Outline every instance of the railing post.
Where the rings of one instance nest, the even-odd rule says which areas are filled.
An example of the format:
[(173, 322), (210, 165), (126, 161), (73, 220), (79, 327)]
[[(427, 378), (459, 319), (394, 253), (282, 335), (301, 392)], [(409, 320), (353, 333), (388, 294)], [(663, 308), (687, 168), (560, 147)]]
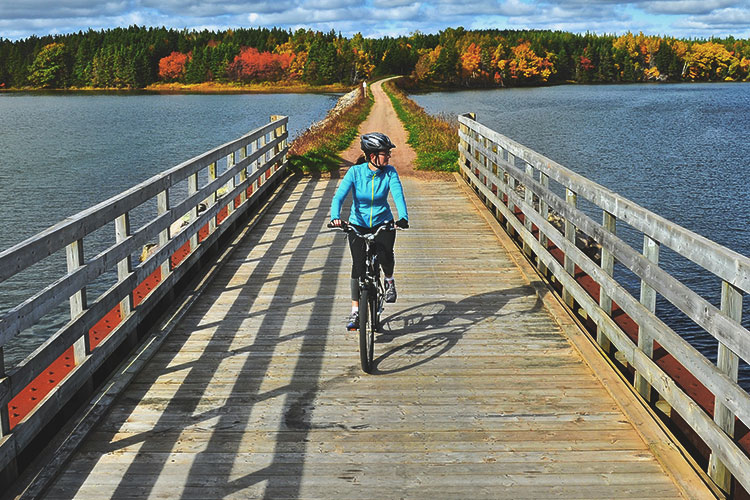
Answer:
[[(208, 182), (210, 183), (217, 179), (217, 166), (215, 162), (208, 165)], [(216, 190), (210, 194), (208, 199), (206, 201), (207, 205), (207, 209), (213, 207), (217, 202), (218, 198)], [(217, 226), (217, 217), (212, 217), (209, 221), (209, 234), (212, 234), (215, 230)]]
[[(246, 165), (245, 167), (240, 170), (239, 176), (240, 184), (244, 183), (247, 179), (248, 175), (248, 169)], [(247, 158), (247, 144), (240, 149), (240, 156), (239, 160), (242, 161)], [(246, 188), (241, 191), (240, 196), (240, 204), (244, 204), (247, 199), (247, 190)]]
[[(0, 400), (0, 422), (0, 438), (1, 438), (9, 434), (10, 430), (9, 413), (9, 409), (7, 401)], [(2, 347), (0, 347), (0, 379), (5, 378), (6, 376), (5, 369), (4, 356), (4, 352)]]
[[(129, 214), (127, 212), (116, 218), (115, 223), (115, 228), (116, 242), (121, 242), (130, 236), (130, 225)], [(117, 271), (119, 281), (125, 280), (130, 274), (132, 270), (131, 256), (129, 255), (117, 263)], [(129, 293), (121, 302), (121, 311), (123, 319), (127, 318), (131, 314), (132, 308), (133, 294)]]
[[(533, 210), (533, 194), (531, 190), (528, 186), (524, 186), (524, 200), (531, 210)], [(531, 220), (526, 215), (524, 218), (524, 225), (530, 234), (532, 234), (532, 225)], [(523, 246), (523, 250), (527, 257), (531, 257), (532, 251), (530, 245), (524, 240)], [(525, 172), (528, 177), (533, 178), (534, 174), (534, 168), (528, 163), (526, 163)]]
[[(192, 196), (194, 194), (198, 192), (198, 173), (194, 173), (188, 177), (188, 196)], [(198, 218), (198, 204), (189, 210), (189, 218), (190, 224)], [(196, 232), (191, 236), (190, 241), (191, 249), (197, 248), (199, 241), (199, 234), (200, 233)]]
[[(722, 281), (721, 310), (731, 319), (740, 322), (742, 317), (742, 292), (726, 281)], [(720, 342), (718, 348), (717, 367), (731, 379), (736, 382), (738, 378), (739, 359), (737, 355)], [(725, 493), (730, 491), (732, 477), (728, 470), (715, 454), (711, 452), (708, 471), (710, 476)], [(733, 438), (735, 433), (735, 415), (721, 403), (720, 395), (715, 395), (714, 420), (718, 426)]]
[[(259, 187), (264, 181), (267, 175), (268, 169), (267, 163), (268, 161), (268, 152), (266, 151), (261, 157), (259, 167), (262, 166), (263, 170), (264, 170), (264, 174), (258, 177)], [(268, 141), (268, 134), (264, 133), (259, 139), (260, 143), (259, 144), (259, 148), (261, 149), (265, 147)]]
[[(69, 273), (74, 271), (83, 265), (84, 259), (83, 240), (78, 240), (66, 246), (66, 251), (67, 269)], [(71, 320), (77, 318), (87, 307), (86, 288), (84, 287), (72, 295), (69, 299)], [(80, 365), (84, 360), (89, 351), (88, 340), (88, 335), (83, 335), (74, 342), (74, 362), (76, 366)]]
[[(227, 170), (229, 170), (235, 166), (236, 162), (235, 151), (232, 151), (227, 157)], [(227, 192), (231, 192), (236, 185), (236, 179), (233, 175), (229, 182), (226, 184)], [(227, 205), (227, 213), (230, 214), (234, 211), (234, 201), (232, 198)]]
[[(575, 246), (576, 240), (576, 228), (574, 224), (567, 219), (566, 219), (564, 224), (565, 238)], [(575, 261), (566, 253), (564, 257), (564, 266), (566, 271), (570, 276), (575, 277)], [(577, 208), (577, 194), (568, 188), (566, 188), (566, 202), (574, 208)], [(567, 289), (563, 289), (563, 301), (572, 309), (574, 306), (574, 300), (572, 295)]]
[[(161, 215), (170, 210), (169, 201), (169, 195), (167, 190), (160, 192), (157, 196), (157, 214)], [(171, 230), (169, 226), (166, 229), (159, 233), (159, 247), (162, 248), (166, 246), (173, 235), (170, 234)], [(161, 265), (161, 276), (164, 281), (171, 271), (171, 259), (166, 259)]]
[[(285, 125), (283, 125), (274, 129), (273, 133), (274, 137), (274, 140), (278, 140), (283, 134)], [(283, 145), (281, 141), (280, 141), (274, 146), (273, 153), (274, 156), (280, 153), (283, 149)], [(282, 115), (270, 115), (270, 121), (273, 122), (282, 118)], [(282, 164), (283, 159), (279, 159), (279, 161), (275, 164), (274, 168), (274, 172), (278, 170)]]
[[(656, 291), (642, 279), (641, 281), (640, 302), (653, 314), (656, 310)], [(639, 325), (638, 332), (638, 348), (651, 359), (653, 356), (653, 348), (654, 342), (653, 338), (643, 325)], [(659, 258), (659, 243), (648, 236), (644, 234), (643, 254), (646, 259), (655, 264), (658, 264)], [(636, 373), (635, 378), (635, 387), (641, 395), (647, 401), (651, 401), (651, 387), (641, 373)]]
[[(613, 276), (614, 270), (614, 257), (611, 251), (602, 244), (601, 255), (601, 260), (600, 267), (608, 276)], [(600, 286), (600, 292), (599, 303), (600, 307), (610, 318), (612, 314), (612, 300), (607, 294), (603, 286)], [(605, 230), (616, 235), (616, 216), (604, 210), (602, 226)], [(611, 353), (611, 343), (604, 333), (602, 328), (597, 328), (597, 341), (605, 352)]]
[[(467, 168), (469, 161), (459, 147), (459, 164), (461, 168), (461, 174), (464, 179), (468, 181), (468, 177), (462, 168)], [(464, 139), (459, 136), (459, 145), (463, 145), (463, 149), (470, 152), (470, 146)], [(459, 126), (460, 129), (464, 134), (468, 136), (470, 132), (470, 129), (467, 125), (460, 123)], [(467, 113), (463, 116), (472, 120), (476, 120), (476, 113)]]
[[(507, 178), (506, 186), (507, 186), (506, 192), (510, 193), (512, 191), (515, 195), (515, 191), (517, 184), (516, 179), (506, 171), (506, 176), (504, 176), (504, 182)], [(507, 156), (508, 164), (514, 166), (515, 164), (515, 156), (506, 150), (504, 150)], [(515, 205), (511, 201), (510, 197), (508, 197), (508, 204), (507, 204), (509, 211), (512, 216), (515, 216)], [(507, 221), (507, 230), (511, 237), (515, 237), (515, 231), (509, 221)]]
[[(540, 214), (545, 221), (548, 221), (549, 213), (549, 207), (543, 197), (540, 197), (539, 204)], [(549, 176), (540, 171), (540, 183), (546, 192), (549, 190)], [(548, 239), (540, 227), (539, 234), (539, 242), (544, 249), (548, 249)], [(543, 276), (547, 276), (548, 270), (547, 268), (540, 259), (538, 259), (539, 269)]]

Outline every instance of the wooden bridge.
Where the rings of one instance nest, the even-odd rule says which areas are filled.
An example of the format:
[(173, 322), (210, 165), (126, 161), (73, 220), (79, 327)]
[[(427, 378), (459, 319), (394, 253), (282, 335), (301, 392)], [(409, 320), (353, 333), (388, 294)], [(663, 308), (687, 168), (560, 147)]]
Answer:
[[(685, 365), (720, 397), (723, 407), (714, 419), (659, 369), (642, 335), (633, 343), (611, 320), (618, 307), (646, 326), (659, 344), (681, 355), (689, 349), (667, 335), (644, 299), (627, 300), (615, 285), (608, 285), (612, 254), (622, 263), (626, 256), (608, 236), (592, 230), (570, 201), (591, 193), (606, 205), (605, 192), (467, 118), (462, 118), (462, 176), (441, 181), (404, 180), (413, 229), (398, 233), (396, 251), (399, 300), (384, 311), (385, 331), (377, 338), (373, 376), (359, 370), (356, 338), (342, 328), (349, 305), (349, 256), (344, 237), (324, 229), (337, 180), (286, 176), (286, 118), (276, 118), (271, 124), (183, 164), (0, 254), (0, 279), (7, 279), (54, 252), (66, 251), (68, 269), (62, 278), (9, 312), (0, 321), (0, 346), (59, 304), (69, 300), (72, 321), (0, 381), (2, 432), (0, 455), (6, 496), (73, 498), (713, 498), (748, 487), (749, 462), (734, 430), (735, 417), (747, 425), (748, 394), (737, 386), (735, 370), (713, 365), (695, 352)], [(637, 370), (636, 388), (658, 391), (711, 448), (710, 471), (700, 467), (614, 365), (618, 358)], [(748, 335), (739, 328), (735, 306), (703, 313), (730, 355), (747, 360)], [(748, 259), (700, 239), (700, 243), (734, 261), (736, 277), (720, 275), (734, 289), (747, 291)], [(112, 245), (92, 259), (83, 256), (83, 238), (108, 225), (114, 227)], [(598, 265), (575, 246), (576, 229), (588, 229), (605, 248)], [(85, 286), (109, 270), (118, 274), (111, 287), (93, 301)], [(568, 175), (568, 208), (541, 190)], [(592, 299), (575, 279), (580, 272), (595, 278), (608, 295)], [(631, 222), (635, 207), (620, 200), (607, 214)], [(130, 256), (154, 238), (159, 246), (136, 267)], [(152, 203), (154, 216), (136, 225), (129, 214), (145, 203)], [(552, 207), (568, 225), (562, 233), (546, 222)], [(584, 331), (582, 319), (595, 318), (600, 342)], [(663, 279), (656, 264), (643, 272), (645, 280)], [(541, 277), (565, 286), (561, 299)], [(528, 163), (519, 170), (516, 157)]]

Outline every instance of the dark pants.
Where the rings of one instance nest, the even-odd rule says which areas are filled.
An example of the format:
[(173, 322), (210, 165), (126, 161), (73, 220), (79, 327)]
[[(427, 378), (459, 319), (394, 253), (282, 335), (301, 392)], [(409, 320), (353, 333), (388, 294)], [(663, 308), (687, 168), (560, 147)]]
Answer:
[[(395, 231), (382, 231), (376, 236), (375, 243), (375, 248), (379, 263), (385, 276), (393, 276), (395, 261), (394, 253), (395, 237)], [(351, 232), (348, 236), (350, 249), (353, 261), (351, 277), (352, 279), (352, 300), (358, 300), (358, 278), (365, 274), (365, 241)], [(382, 224), (371, 228), (355, 226), (360, 233), (365, 234), (370, 234), (375, 232)]]

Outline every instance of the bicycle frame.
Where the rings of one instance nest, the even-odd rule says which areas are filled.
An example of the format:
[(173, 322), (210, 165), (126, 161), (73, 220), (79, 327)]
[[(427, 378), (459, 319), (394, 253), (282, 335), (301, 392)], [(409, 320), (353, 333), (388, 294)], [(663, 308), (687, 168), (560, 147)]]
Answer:
[(392, 222), (378, 228), (375, 233), (367, 234), (362, 234), (353, 226), (346, 224), (341, 227), (342, 232), (353, 232), (356, 236), (365, 240), (365, 274), (359, 278), (359, 333), (360, 355), (362, 369), (367, 373), (371, 373), (374, 366), (373, 362), (374, 352), (374, 340), (375, 334), (380, 328), (380, 314), (383, 310), (384, 298), (384, 288), (380, 276), (380, 268), (377, 256), (375, 241), (376, 236), (383, 230), (395, 230), (395, 226)]

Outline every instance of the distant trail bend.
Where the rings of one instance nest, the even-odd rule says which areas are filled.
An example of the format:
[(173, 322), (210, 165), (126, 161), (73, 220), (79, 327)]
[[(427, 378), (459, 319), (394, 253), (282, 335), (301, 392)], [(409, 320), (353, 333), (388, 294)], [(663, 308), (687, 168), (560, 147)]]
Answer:
[[(370, 113), (364, 122), (359, 126), (359, 135), (371, 132), (381, 132), (387, 135), (397, 147), (392, 152), (391, 163), (398, 171), (400, 177), (414, 178), (420, 180), (444, 180), (453, 179), (453, 175), (440, 172), (417, 171), (414, 166), (416, 158), (416, 151), (407, 143), (408, 134), (396, 113), (390, 100), (381, 87), (384, 82), (394, 78), (377, 81), (370, 86), (374, 97), (374, 103)], [(358, 137), (341, 156), (346, 165), (355, 164), (362, 153)]]

